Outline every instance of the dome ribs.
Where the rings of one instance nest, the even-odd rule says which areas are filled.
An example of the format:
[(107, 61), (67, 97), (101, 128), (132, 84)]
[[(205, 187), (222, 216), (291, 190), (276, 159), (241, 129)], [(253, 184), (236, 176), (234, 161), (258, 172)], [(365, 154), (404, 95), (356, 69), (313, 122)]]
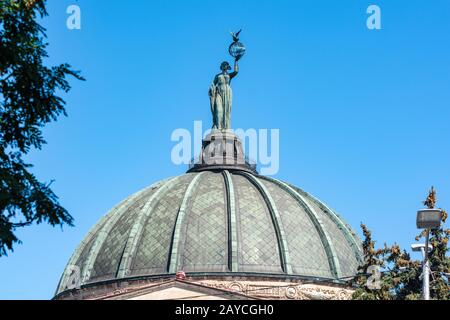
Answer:
[(228, 267), (231, 272), (238, 272), (238, 249), (237, 230), (236, 219), (237, 221), (236, 212), (236, 203), (234, 193), (234, 188), (232, 180), (231, 175), (226, 169), (222, 173), (225, 182), (227, 197), (227, 205), (228, 227)]
[(181, 238), (179, 250), (178, 271), (183, 271), (190, 274), (198, 272), (229, 272), (228, 218), (227, 209), (227, 195), (225, 182), (221, 171), (214, 172), (208, 171), (194, 189), (190, 200), (188, 204), (186, 213), (181, 231)]
[[(355, 239), (354, 233), (342, 220), (335, 212), (324, 203), (320, 201), (315, 197), (307, 192), (302, 190), (298, 190), (301, 191), (305, 196), (309, 198), (315, 203), (330, 217), (332, 221), (334, 221), (342, 232), (345, 238), (352, 249), (357, 260), (360, 264), (362, 261), (361, 250), (358, 245), (359, 241)], [(299, 188), (294, 188), (297, 189)]]
[[(106, 214), (90, 229), (88, 233), (83, 239), (69, 260), (65, 268), (57, 288), (57, 293), (66, 290), (68, 279), (72, 270), (73, 266), (75, 266), (87, 245), (97, 233), (98, 231), (111, 216), (114, 211), (122, 205), (126, 201), (124, 200)], [(80, 268), (81, 270), (81, 266), (77, 266)]]
[(170, 179), (165, 183), (154, 193), (151, 196), (147, 201), (144, 207), (140, 212), (130, 231), (122, 257), (119, 264), (118, 271), (116, 277), (119, 278), (123, 278), (129, 276), (131, 271), (131, 265), (133, 257), (134, 257), (139, 244), (139, 241), (142, 235), (144, 228), (144, 226), (152, 213), (160, 196), (164, 193), (169, 191), (182, 176), (180, 176)]
[(305, 210), (311, 221), (315, 227), (317, 232), (318, 232), (326, 252), (331, 272), (335, 278), (340, 278), (341, 274), (340, 266), (338, 258), (331, 239), (322, 222), (315, 211), (308, 204), (298, 192), (284, 182), (272, 178), (266, 177), (262, 177), (265, 179), (274, 183), (289, 193)]
[(118, 206), (111, 212), (111, 216), (100, 229), (93, 245), (91, 248), (82, 273), (81, 276), (81, 284), (85, 284), (89, 281), (94, 264), (103, 244), (108, 236), (109, 232), (114, 226), (120, 218), (135, 201), (145, 195), (150, 190), (160, 185), (160, 184), (164, 182), (159, 182), (141, 191), (136, 193), (127, 199)]
[(182, 202), (179, 210), (177, 216), (173, 233), (169, 256), (168, 273), (176, 273), (179, 263), (181, 241), (182, 239), (182, 231), (183, 225), (185, 228), (184, 222), (185, 216), (187, 213), (188, 205), (193, 195), (193, 193), (198, 183), (203, 176), (207, 172), (200, 172), (193, 178), (188, 187), (186, 191)]
[(90, 230), (72, 255), (61, 278), (56, 295), (70, 291), (74, 276), (82, 280), (76, 283), (84, 289), (107, 283), (124, 282), (146, 279), (162, 279), (173, 276), (177, 271), (184, 271), (193, 277), (223, 276), (228, 277), (268, 277), (300, 279), (304, 277), (335, 284), (345, 277), (354, 275), (361, 257), (361, 246), (359, 238), (342, 218), (318, 199), (294, 185), (275, 179), (236, 169), (213, 169), (194, 172), (160, 181), (132, 195), (117, 205), (105, 215)]
[(238, 174), (245, 177), (256, 187), (261, 194), (269, 210), (271, 216), (275, 231), (277, 239), (279, 250), (282, 270), (289, 275), (293, 273), (290, 256), (289, 250), (287, 245), (287, 241), (283, 226), (276, 206), (269, 192), (265, 186), (252, 174), (244, 172), (239, 172)]

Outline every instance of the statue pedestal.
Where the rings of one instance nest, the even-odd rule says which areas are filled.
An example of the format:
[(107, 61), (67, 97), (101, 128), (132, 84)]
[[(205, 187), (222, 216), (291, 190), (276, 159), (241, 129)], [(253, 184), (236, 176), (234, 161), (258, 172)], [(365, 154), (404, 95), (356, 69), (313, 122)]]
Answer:
[(238, 170), (256, 173), (256, 165), (253, 165), (246, 161), (241, 140), (230, 130), (211, 130), (213, 131), (202, 140), (202, 150), (200, 156), (192, 163), (188, 172), (195, 172), (207, 170)]

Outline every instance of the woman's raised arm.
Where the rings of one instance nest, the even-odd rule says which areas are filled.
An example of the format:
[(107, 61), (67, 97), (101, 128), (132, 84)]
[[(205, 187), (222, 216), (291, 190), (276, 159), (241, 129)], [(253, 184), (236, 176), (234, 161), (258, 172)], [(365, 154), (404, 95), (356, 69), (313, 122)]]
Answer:
[(230, 79), (234, 78), (238, 73), (239, 72), (238, 61), (236, 58), (234, 65), (234, 69), (233, 72), (228, 75), (230, 75)]

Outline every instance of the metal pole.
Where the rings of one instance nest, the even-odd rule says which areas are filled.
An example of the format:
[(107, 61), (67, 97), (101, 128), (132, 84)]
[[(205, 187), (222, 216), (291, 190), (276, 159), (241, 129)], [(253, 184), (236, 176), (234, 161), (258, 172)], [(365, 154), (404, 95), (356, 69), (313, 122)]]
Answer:
[(429, 237), (429, 229), (427, 229), (426, 232), (426, 237), (424, 257), (423, 268), (423, 288), (422, 286), (423, 298), (425, 300), (430, 300), (429, 283), (429, 276), (430, 270), (428, 257)]

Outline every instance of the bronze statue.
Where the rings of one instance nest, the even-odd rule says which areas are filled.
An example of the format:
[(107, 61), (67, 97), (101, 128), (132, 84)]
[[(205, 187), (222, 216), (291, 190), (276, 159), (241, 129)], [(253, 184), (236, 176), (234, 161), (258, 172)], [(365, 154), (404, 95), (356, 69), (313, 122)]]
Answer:
[(210, 102), (213, 119), (213, 124), (212, 129), (221, 130), (226, 130), (231, 128), (232, 91), (231, 86), (231, 80), (239, 73), (238, 61), (245, 53), (245, 48), (243, 44), (239, 42), (239, 37), (241, 30), (236, 33), (232, 33), (233, 41), (229, 48), (229, 52), (235, 59), (233, 72), (229, 73), (228, 71), (231, 70), (229, 63), (225, 61), (221, 63), (220, 67), (221, 73), (216, 75), (210, 87), (209, 92)]

